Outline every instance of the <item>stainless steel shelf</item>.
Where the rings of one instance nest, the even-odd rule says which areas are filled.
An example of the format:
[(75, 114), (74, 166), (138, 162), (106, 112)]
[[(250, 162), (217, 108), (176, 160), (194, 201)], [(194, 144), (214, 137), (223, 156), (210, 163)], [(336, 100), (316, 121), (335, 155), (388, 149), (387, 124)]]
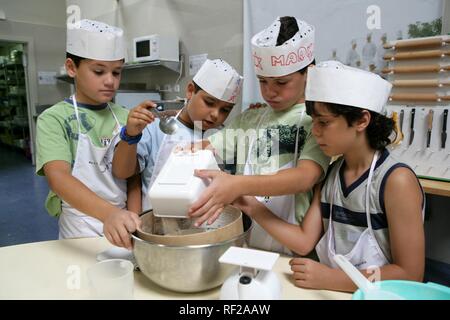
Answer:
[(137, 63), (129, 63), (125, 64), (123, 68), (124, 70), (142, 68), (149, 67), (153, 67), (160, 66), (168, 69), (179, 74), (181, 73), (180, 66), (181, 66), (180, 62), (176, 61), (168, 61), (158, 60), (156, 61), (152, 61)]
[(74, 84), (74, 82), (73, 78), (69, 77), (66, 73), (66, 75), (61, 75), (56, 77), (57, 81), (58, 80), (72, 84)]
[[(159, 60), (155, 61), (151, 61), (138, 63), (130, 63), (124, 64), (123, 69), (124, 71), (128, 70), (145, 68), (150, 67), (157, 67), (159, 66), (170, 70), (178, 74), (181, 74), (181, 63), (176, 61), (164, 61)], [(61, 75), (56, 77), (58, 80), (73, 84), (74, 82), (73, 78), (72, 78), (67, 75)]]

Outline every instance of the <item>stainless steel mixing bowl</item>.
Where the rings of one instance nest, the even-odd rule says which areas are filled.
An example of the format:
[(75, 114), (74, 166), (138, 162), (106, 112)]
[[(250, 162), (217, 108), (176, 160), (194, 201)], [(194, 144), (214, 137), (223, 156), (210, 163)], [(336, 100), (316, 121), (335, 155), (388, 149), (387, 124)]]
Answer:
[(214, 244), (185, 246), (170, 246), (146, 241), (139, 238), (134, 234), (132, 236), (134, 243), (133, 252), (139, 268), (147, 278), (164, 288), (179, 292), (200, 292), (220, 286), (236, 267), (232, 265), (219, 263), (218, 259), (229, 247), (234, 246), (241, 247), (248, 243), (249, 235), (252, 225), (251, 219), (247, 216), (243, 215), (244, 232), (238, 236), (226, 241)]

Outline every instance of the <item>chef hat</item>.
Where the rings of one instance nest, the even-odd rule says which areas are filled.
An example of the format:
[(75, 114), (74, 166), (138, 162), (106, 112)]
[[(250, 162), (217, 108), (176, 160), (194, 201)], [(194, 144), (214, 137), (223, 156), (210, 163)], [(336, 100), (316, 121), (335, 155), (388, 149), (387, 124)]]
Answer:
[(72, 24), (68, 24), (67, 31), (67, 36), (66, 51), (71, 54), (84, 58), (106, 61), (113, 61), (120, 60), (125, 58), (125, 48), (123, 30), (119, 28), (111, 26), (101, 22), (85, 19)]
[(251, 40), (255, 71), (257, 75), (273, 77), (282, 76), (298, 71), (309, 65), (314, 59), (314, 27), (303, 21), (296, 19), (299, 30), (294, 36), (281, 45), (277, 46), (277, 40), (280, 30), (281, 22), (279, 16), (270, 26), (253, 36)]
[(305, 99), (308, 101), (314, 101), (347, 105), (370, 110), (382, 114), (392, 88), (392, 84), (375, 74), (370, 72), (344, 65), (337, 61), (325, 61), (308, 70), (306, 87), (305, 92)]
[(193, 81), (205, 91), (220, 100), (234, 104), (235, 104), (243, 83), (243, 77), (238, 74), (228, 63), (221, 59), (211, 60), (207, 59), (195, 75)]

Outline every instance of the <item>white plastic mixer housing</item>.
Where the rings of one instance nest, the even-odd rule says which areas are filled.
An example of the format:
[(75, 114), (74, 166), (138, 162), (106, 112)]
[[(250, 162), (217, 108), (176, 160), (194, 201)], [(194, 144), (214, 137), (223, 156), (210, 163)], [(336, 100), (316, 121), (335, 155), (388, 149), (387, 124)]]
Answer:
[(149, 197), (153, 210), (154, 216), (164, 217), (185, 218), (189, 207), (197, 200), (209, 183), (204, 179), (194, 176), (194, 170), (201, 169), (219, 170), (214, 154), (209, 150), (200, 150), (195, 152), (186, 152), (184, 151), (172, 152), (157, 178), (149, 191)]
[(277, 275), (271, 270), (280, 254), (265, 251), (231, 246), (220, 258), (218, 262), (232, 264), (240, 267), (223, 283), (220, 293), (220, 300), (279, 300), (282, 296), (282, 288), (281, 283)]

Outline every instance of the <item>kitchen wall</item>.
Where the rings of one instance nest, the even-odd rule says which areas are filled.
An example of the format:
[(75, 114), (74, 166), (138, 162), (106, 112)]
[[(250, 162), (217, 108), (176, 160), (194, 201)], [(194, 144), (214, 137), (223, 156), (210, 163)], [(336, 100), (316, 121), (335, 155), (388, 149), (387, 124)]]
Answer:
[(64, 1), (56, 0), (41, 0), (37, 1), (21, 0), (10, 1), (6, 0), (0, 0), (0, 9), (5, 12), (6, 20), (0, 22), (0, 39), (5, 39), (11, 41), (16, 40), (31, 40), (33, 53), (29, 58), (29, 66), (32, 70), (29, 81), (30, 92), (32, 108), (32, 114), (34, 114), (34, 106), (37, 104), (52, 104), (60, 100), (70, 93), (70, 88), (67, 84), (58, 82), (57, 86), (47, 85), (39, 85), (37, 82), (37, 71), (59, 71), (59, 67), (64, 64), (65, 56), (65, 33), (66, 9)]
[(34, 114), (34, 106), (38, 104), (53, 104), (59, 101), (70, 93), (70, 88), (68, 84), (60, 82), (56, 85), (39, 85), (37, 79), (37, 72), (43, 71), (59, 72), (59, 68), (64, 64), (65, 58), (65, 28), (45, 25), (39, 25), (20, 22), (8, 21), (0, 21), (0, 39), (4, 40), (21, 42), (22, 41), (32, 41), (32, 49), (34, 53), (28, 56), (29, 66), (31, 73), (29, 73), (29, 87), (31, 99), (32, 114)]
[(445, 34), (449, 34), (450, 36), (450, 0), (443, 0), (443, 14), (442, 29), (442, 33)]
[(37, 105), (53, 104), (70, 94), (70, 87), (67, 83), (59, 82), (55, 85), (39, 85), (37, 79), (37, 75), (39, 71), (44, 71), (59, 72), (59, 68), (64, 64), (65, 56), (65, 35), (66, 7), (64, 1), (56, 0), (41, 0), (37, 1), (21, 0), (10, 1), (6, 0), (0, 0), (0, 8), (5, 14), (6, 20), (0, 20), (0, 40), (16, 42), (26, 42), (25, 51), (27, 53), (28, 69), (28, 114), (30, 126), (30, 134), (32, 143), (32, 163), (34, 163), (35, 119)]
[[(183, 66), (183, 72), (180, 82), (181, 92), (164, 93), (164, 98), (171, 99), (177, 96), (184, 97), (184, 88), (191, 78), (187, 64), (189, 55), (208, 53), (208, 59), (222, 58), (231, 64), (242, 74), (242, 56), (243, 4), (242, 0), (215, 1), (207, 0), (150, 0), (146, 1), (128, 0), (115, 1), (109, 0), (92, 1), (88, 0), (66, 0), (67, 5), (79, 5), (82, 18), (94, 19), (122, 27), (126, 33), (128, 46), (128, 56), (132, 57), (132, 38), (150, 34), (177, 35), (180, 39), (180, 50), (186, 61)], [(167, 83), (172, 85), (178, 80), (178, 74), (159, 67), (125, 71), (122, 82), (145, 82), (150, 90), (159, 85), (163, 88)], [(241, 110), (239, 101), (231, 114), (230, 119)]]
[[(97, 19), (124, 28), (128, 41), (128, 56), (132, 54), (132, 38), (154, 33), (179, 35), (180, 41), (180, 50), (187, 62), (189, 55), (208, 53), (209, 58), (223, 58), (231, 64), (242, 74), (243, 63), (242, 59), (243, 43), (242, 35), (243, 25), (243, 0), (220, 1), (216, 0), (122, 0), (118, 1), (112, 0), (67, 0), (66, 2), (58, 0), (41, 0), (37, 1), (19, 0), (12, 1), (0, 0), (0, 9), (6, 12), (7, 21), (0, 21), (0, 40), (3, 36), (33, 39), (34, 48), (35, 72), (29, 84), (34, 87), (33, 102), (41, 104), (54, 103), (70, 93), (67, 84), (58, 82), (56, 86), (37, 86), (36, 74), (37, 70), (48, 71), (57, 71), (64, 62), (65, 42), (66, 5), (79, 5), (81, 18)], [(428, 196), (427, 203), (429, 217), (425, 223), (427, 257), (432, 259), (450, 264), (450, 235), (448, 231), (450, 223), (450, 197)], [(144, 82), (151, 89), (158, 85), (173, 84), (179, 78), (177, 74), (159, 67), (130, 70), (125, 73), (123, 82)], [(180, 81), (182, 92), (165, 94), (168, 99), (184, 95), (183, 90), (186, 84), (193, 77), (188, 75), (188, 66), (185, 62)], [(241, 111), (239, 102), (230, 118)], [(449, 1), (445, 0), (447, 10)]]

